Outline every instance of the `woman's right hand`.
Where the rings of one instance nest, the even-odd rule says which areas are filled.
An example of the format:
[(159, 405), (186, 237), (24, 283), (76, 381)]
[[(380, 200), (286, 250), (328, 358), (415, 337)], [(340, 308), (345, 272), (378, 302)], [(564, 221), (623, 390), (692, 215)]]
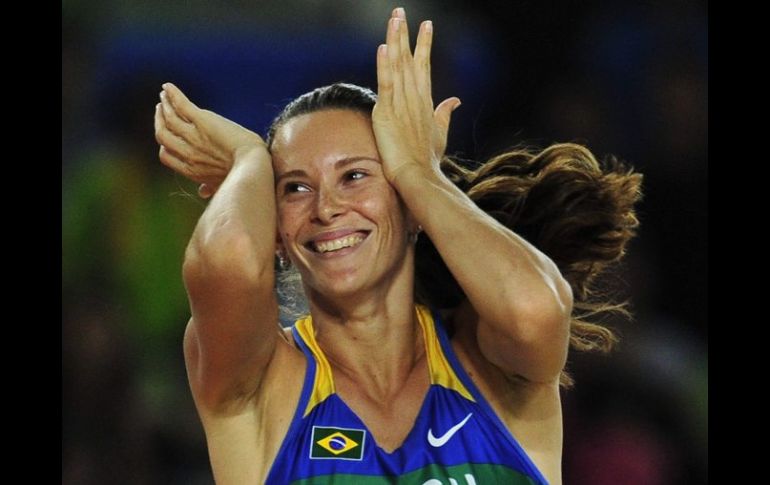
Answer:
[(199, 195), (204, 198), (211, 197), (222, 183), (233, 164), (237, 152), (260, 146), (265, 146), (264, 140), (257, 134), (211, 111), (202, 109), (193, 104), (177, 87), (170, 83), (165, 83), (155, 113), (155, 137), (160, 146), (159, 157), (162, 163), (182, 175), (199, 184)]

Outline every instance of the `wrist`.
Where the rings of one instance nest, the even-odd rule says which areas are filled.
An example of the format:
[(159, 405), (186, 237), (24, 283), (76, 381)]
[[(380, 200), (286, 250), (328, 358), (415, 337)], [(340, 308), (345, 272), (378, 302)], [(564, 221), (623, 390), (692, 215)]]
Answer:
[(252, 144), (242, 145), (236, 148), (233, 152), (233, 164), (246, 160), (251, 161), (255, 159), (267, 159), (268, 163), (271, 163), (271, 157), (266, 144), (260, 141)]
[(437, 164), (428, 166), (426, 164), (410, 163), (405, 163), (399, 167), (392, 174), (389, 181), (398, 191), (415, 183), (419, 184), (424, 182), (437, 181), (445, 178)]

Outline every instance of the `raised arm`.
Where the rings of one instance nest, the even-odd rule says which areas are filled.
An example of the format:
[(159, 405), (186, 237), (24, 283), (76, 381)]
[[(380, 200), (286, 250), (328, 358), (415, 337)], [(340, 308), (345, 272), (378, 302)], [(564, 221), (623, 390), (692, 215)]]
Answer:
[(433, 32), (431, 23), (425, 22), (420, 26), (414, 57), (411, 53), (406, 23), (397, 11), (388, 26), (387, 43), (378, 50), (378, 101), (373, 114), (373, 124), (386, 176), (395, 187), (414, 216), (428, 234), (450, 270), (464, 291), (477, 317), (476, 339), (484, 357), (507, 373), (535, 382), (557, 382), (566, 360), (572, 299), (571, 289), (553, 262), (543, 253), (477, 207), (469, 198), (441, 173), (439, 162), (445, 146), (451, 111), (460, 104), (456, 97), (445, 100), (434, 111), (431, 97), (430, 52)]
[(175, 86), (165, 83), (155, 115), (156, 137), (160, 145), (160, 159), (167, 166), (202, 185), (202, 195), (214, 195), (198, 222), (185, 253), (183, 276), (189, 299), (192, 316), (185, 333), (184, 348), (189, 380), (196, 403), (202, 414), (229, 414), (240, 411), (256, 393), (262, 376), (275, 348), (279, 332), (277, 306), (274, 294), (274, 274), (273, 263), (276, 235), (276, 216), (273, 173), (270, 156), (262, 139), (254, 133), (212, 112), (198, 108)]

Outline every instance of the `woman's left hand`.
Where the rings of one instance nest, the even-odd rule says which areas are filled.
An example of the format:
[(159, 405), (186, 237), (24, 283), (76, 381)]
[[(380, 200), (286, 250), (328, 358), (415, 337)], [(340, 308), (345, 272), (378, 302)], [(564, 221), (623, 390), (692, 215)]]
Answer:
[(402, 168), (415, 165), (438, 172), (438, 166), (446, 148), (451, 112), (461, 104), (456, 96), (445, 100), (434, 109), (431, 93), (430, 62), (433, 28), (431, 21), (422, 22), (418, 33), (415, 51), (412, 55), (406, 18), (403, 8), (396, 8), (388, 24), (386, 44), (380, 45), (377, 52), (378, 100), (372, 112), (373, 127), (386, 178), (392, 183)]

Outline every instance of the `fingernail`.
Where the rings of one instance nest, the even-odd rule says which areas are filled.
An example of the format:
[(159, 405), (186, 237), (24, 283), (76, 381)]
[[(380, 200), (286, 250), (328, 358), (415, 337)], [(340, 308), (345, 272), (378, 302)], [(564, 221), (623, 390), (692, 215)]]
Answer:
[(456, 110), (462, 103), (459, 99), (455, 104), (453, 108), (452, 107), (452, 111)]
[(165, 89), (167, 88), (168, 84), (169, 83), (163, 83), (162, 85), (162, 89), (166, 90)]
[(402, 19), (405, 19), (405, 12), (404, 8), (400, 7), (399, 7), (395, 10), (397, 16)]
[(399, 31), (400, 25), (401, 20), (397, 18), (394, 18), (392, 22), (392, 27), (394, 32), (398, 32)]
[(387, 55), (387, 45), (385, 44), (381, 44), (378, 48), (378, 55), (383, 56)]
[(429, 20), (425, 22), (425, 27), (424, 29), (426, 33), (432, 33), (433, 31), (433, 27), (432, 22), (433, 21)]

